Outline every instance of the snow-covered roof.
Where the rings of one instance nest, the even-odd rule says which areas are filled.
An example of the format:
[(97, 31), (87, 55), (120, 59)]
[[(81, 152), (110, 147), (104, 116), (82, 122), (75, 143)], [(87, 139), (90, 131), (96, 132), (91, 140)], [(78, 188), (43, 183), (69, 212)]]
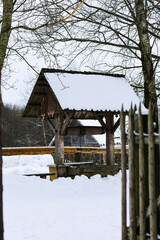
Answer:
[[(124, 77), (118, 77), (106, 75), (96, 74), (80, 74), (64, 73), (48, 72), (44, 73), (46, 79), (54, 93), (62, 109), (79, 110), (107, 111), (120, 111), (123, 103), (124, 107), (124, 110), (127, 111), (130, 109), (131, 104), (139, 106), (140, 100), (132, 88), (129, 84)], [(144, 105), (142, 106), (143, 112), (145, 111)]]

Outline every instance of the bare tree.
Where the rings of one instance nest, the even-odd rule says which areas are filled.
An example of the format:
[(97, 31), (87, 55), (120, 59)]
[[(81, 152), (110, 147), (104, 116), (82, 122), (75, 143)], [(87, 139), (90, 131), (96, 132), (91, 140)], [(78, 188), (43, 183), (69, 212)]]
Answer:
[[(81, 6), (84, 1), (82, 1), (74, 8), (72, 12), (65, 17), (63, 15), (64, 8), (59, 6), (64, 2), (60, 0), (0, 0), (0, 210), (0, 240), (3, 240), (3, 221), (2, 190), (2, 152), (1, 148), (2, 144), (2, 134), (1, 123), (2, 115), (1, 111), (2, 101), (1, 94), (2, 78), (2, 74), (5, 75), (9, 66), (10, 56), (18, 56), (22, 59), (35, 71), (36, 71), (26, 58), (28, 51), (32, 51), (32, 54), (38, 54), (44, 58), (47, 61), (48, 65), (56, 59), (51, 42), (46, 42), (46, 38), (43, 36), (45, 32), (49, 31), (50, 35), (53, 31), (55, 35), (57, 31), (56, 26), (62, 23), (71, 17), (77, 10)], [(51, 30), (47, 30), (48, 27)]]
[[(160, 20), (160, 4), (159, 0), (90, 0), (86, 0), (83, 5), (70, 20), (58, 26), (59, 30), (58, 35), (48, 35), (48, 40), (54, 42), (54, 44), (61, 42), (61, 43), (65, 43), (67, 62), (70, 58), (70, 65), (75, 59), (80, 57), (82, 66), (87, 65), (89, 60), (92, 60), (94, 70), (109, 71), (116, 72), (120, 71), (124, 73), (132, 79), (132, 85), (144, 93), (144, 105), (148, 108), (150, 99), (152, 103), (153, 111), (157, 113), (157, 95), (159, 88), (158, 84), (159, 74), (159, 63), (160, 57), (159, 53), (160, 35), (160, 30), (159, 26)], [(66, 14), (69, 12), (69, 6), (73, 6), (73, 0), (70, 0), (64, 3), (69, 5), (65, 6)]]
[[(1, 83), (2, 77), (1, 79), (2, 73), (2, 69), (4, 64), (4, 60), (6, 55), (7, 49), (8, 44), (11, 31), (12, 14), (13, 8), (13, 2), (8, 0), (5, 0), (3, 4), (3, 16), (1, 20), (1, 25), (0, 44), (0, 85), (1, 87)], [(1, 150), (2, 142), (2, 134), (1, 127), (2, 123), (1, 122), (2, 119), (1, 114), (2, 116), (1, 109), (1, 89), (0, 92), (0, 239), (3, 240), (3, 199), (2, 190), (3, 192), (2, 177), (2, 148)]]

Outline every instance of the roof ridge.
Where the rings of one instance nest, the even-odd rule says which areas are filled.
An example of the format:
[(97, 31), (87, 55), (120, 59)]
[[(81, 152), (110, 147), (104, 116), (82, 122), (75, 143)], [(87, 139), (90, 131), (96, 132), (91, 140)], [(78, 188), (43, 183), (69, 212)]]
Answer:
[(45, 73), (66, 73), (77, 74), (96, 75), (110, 76), (115, 77), (124, 77), (125, 79), (125, 75), (121, 74), (114, 74), (107, 72), (99, 72), (83, 71), (68, 70), (62, 69), (46, 68), (42, 68), (40, 73), (42, 74)]

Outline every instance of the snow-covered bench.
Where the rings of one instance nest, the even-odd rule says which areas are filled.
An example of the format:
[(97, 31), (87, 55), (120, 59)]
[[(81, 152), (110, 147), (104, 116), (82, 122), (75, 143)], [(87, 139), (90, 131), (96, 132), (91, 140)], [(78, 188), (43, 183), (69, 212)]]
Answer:
[(47, 176), (52, 176), (56, 174), (54, 173), (33, 173), (29, 174), (24, 174), (24, 176), (37, 176), (41, 178), (46, 179)]

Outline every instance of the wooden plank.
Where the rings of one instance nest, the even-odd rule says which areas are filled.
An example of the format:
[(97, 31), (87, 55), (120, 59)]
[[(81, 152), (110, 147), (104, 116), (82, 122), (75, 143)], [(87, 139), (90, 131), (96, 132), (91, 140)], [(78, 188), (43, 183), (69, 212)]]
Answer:
[[(137, 143), (136, 145), (134, 140), (134, 150), (135, 166), (134, 165), (135, 169), (135, 192), (136, 208), (136, 219), (138, 215), (139, 217), (139, 146)], [(134, 107), (134, 132), (139, 132), (138, 125), (138, 116), (136, 113), (135, 115), (136, 107)], [(135, 140), (135, 137), (134, 138)]]
[(135, 191), (135, 164), (134, 147), (134, 116), (132, 106), (131, 107), (129, 113), (129, 130), (128, 134), (129, 148), (129, 201), (130, 225), (130, 240), (135, 240), (136, 238), (136, 208)]
[(76, 162), (66, 163), (63, 165), (68, 166), (73, 166), (86, 165), (93, 165), (94, 164), (93, 161), (89, 161), (91, 162)]
[(57, 167), (54, 165), (50, 166), (52, 165), (48, 166), (49, 167), (49, 171), (50, 173), (54, 173), (55, 174), (50, 176), (50, 181), (52, 181), (58, 178), (58, 176)]
[(2, 155), (4, 156), (21, 155), (36, 155), (41, 154), (39, 155), (44, 154), (54, 154), (55, 152), (55, 147), (19, 147), (15, 148), (2, 148)]
[[(18, 147), (2, 148), (2, 155), (4, 156), (21, 155), (36, 155), (41, 154), (39, 155), (48, 154), (54, 154), (55, 152), (55, 146), (48, 146), (46, 147)], [(105, 148), (83, 147), (82, 148), (78, 147), (64, 147), (64, 153), (67, 154), (85, 153), (92, 154), (90, 153), (98, 154), (102, 154), (106, 153), (106, 149)], [(115, 154), (119, 154), (121, 153), (121, 149), (117, 148), (115, 148), (114, 151)], [(126, 149), (126, 153), (128, 153), (128, 149)]]
[(113, 172), (121, 169), (121, 166), (119, 165), (113, 166), (115, 165), (106, 166), (108, 165), (92, 165), (88, 164), (90, 165), (77, 166), (79, 167), (83, 167), (85, 173), (86, 172), (92, 172), (101, 171), (99, 172), (108, 171), (113, 171)]
[[(41, 154), (39, 155), (48, 154), (54, 154), (55, 152), (55, 146), (46, 146), (44, 147), (16, 147), (2, 148), (2, 155), (4, 156), (21, 155), (36, 155)], [(83, 147), (82, 148), (78, 147), (64, 147), (64, 153), (67, 154), (85, 153), (92, 154), (90, 153), (97, 154), (102, 154), (106, 153), (106, 149), (105, 148)], [(121, 153), (121, 149), (119, 148), (115, 148), (114, 151), (115, 154), (119, 154)], [(126, 149), (126, 153), (128, 153), (128, 149)]]
[(140, 104), (139, 111), (138, 119), (139, 127), (139, 205), (140, 209), (139, 213), (140, 229), (140, 240), (145, 240), (146, 238), (146, 221), (145, 204), (146, 204), (145, 197), (145, 165), (144, 152), (144, 148), (143, 131), (143, 125), (141, 111), (141, 106)]
[(76, 127), (68, 127), (66, 130), (65, 135), (79, 136), (90, 135), (98, 135), (103, 134), (107, 131), (102, 127), (88, 126), (78, 126)]
[(55, 133), (56, 131), (55, 138), (55, 158), (54, 160), (56, 165), (60, 165), (64, 164), (64, 136), (61, 135), (60, 132), (61, 134), (61, 129), (63, 122), (63, 118), (62, 114), (59, 114), (55, 116)]
[(109, 165), (114, 164), (114, 159), (113, 155), (115, 154), (113, 154), (114, 148), (114, 133), (111, 132), (112, 127), (113, 129), (114, 121), (114, 115), (112, 113), (108, 113), (106, 116), (106, 162), (107, 160), (106, 164)]
[(24, 176), (35, 176), (44, 177), (48, 176), (55, 175), (55, 173), (33, 173), (29, 174), (24, 174)]
[(122, 107), (120, 116), (120, 120), (121, 138), (121, 160), (122, 178), (122, 240), (127, 240), (127, 203), (126, 188), (127, 184), (126, 171), (126, 163), (127, 165), (126, 156), (126, 143), (125, 126), (125, 115), (123, 109), (123, 105)]
[(148, 130), (149, 138), (148, 140), (149, 156), (148, 160), (149, 164), (149, 197), (150, 215), (150, 228), (151, 240), (153, 240), (157, 239), (157, 215), (156, 196), (156, 191), (155, 172), (155, 160), (154, 147), (153, 128), (153, 118), (152, 113), (151, 102), (149, 107), (148, 126)]
[(92, 176), (96, 174), (100, 174), (101, 176), (106, 177), (108, 175), (114, 175), (119, 172), (119, 171), (121, 168), (121, 166), (114, 166), (98, 165), (93, 165), (87, 164), (85, 165), (69, 166), (68, 167), (68, 177), (72, 177), (78, 175), (83, 175), (83, 174), (89, 177)]
[(86, 147), (82, 147), (84, 148), (77, 147), (76, 149), (76, 153), (89, 153), (102, 154), (106, 152), (106, 149), (104, 148), (98, 148)]

